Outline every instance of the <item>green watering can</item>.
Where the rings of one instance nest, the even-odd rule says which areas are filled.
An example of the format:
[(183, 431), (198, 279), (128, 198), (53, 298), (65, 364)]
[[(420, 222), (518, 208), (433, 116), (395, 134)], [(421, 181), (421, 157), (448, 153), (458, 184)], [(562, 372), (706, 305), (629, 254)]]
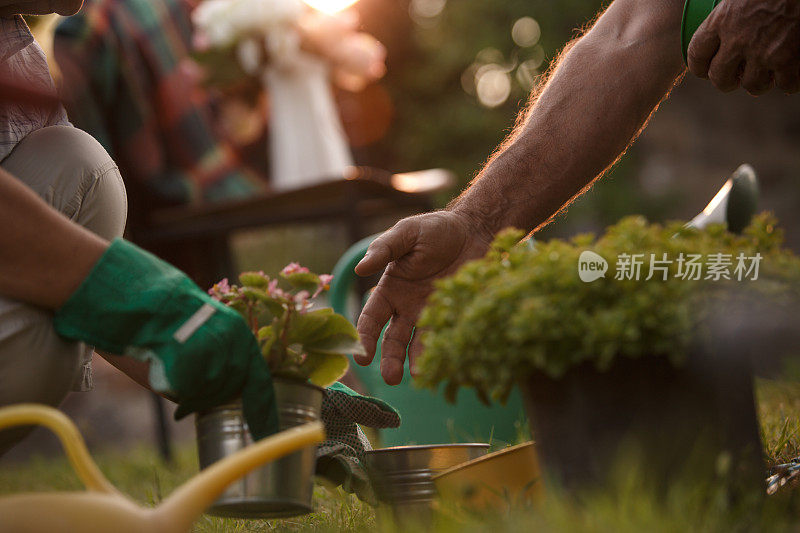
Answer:
[[(374, 363), (365, 367), (353, 363), (351, 367), (370, 395), (378, 397), (387, 402), (398, 410), (402, 419), (400, 428), (381, 430), (381, 446), (393, 446), (413, 444), (437, 444), (455, 442), (515, 443), (522, 437), (527, 441), (529, 434), (523, 433), (526, 420), (519, 391), (515, 389), (505, 406), (496, 405), (489, 407), (480, 402), (473, 390), (460, 390), (455, 405), (445, 401), (442, 390), (434, 391), (415, 387), (408, 371), (404, 372), (403, 380), (399, 385), (389, 386), (382, 379), (379, 369), (381, 334)], [(347, 305), (356, 276), (354, 269), (357, 263), (365, 256), (368, 246), (379, 235), (373, 235), (358, 242), (349, 248), (335, 266), (329, 296), (331, 305), (336, 312), (348, 317)]]
[(747, 164), (743, 164), (735, 171), (701, 213), (692, 219), (686, 226), (703, 229), (710, 224), (719, 223), (726, 224), (729, 231), (733, 233), (741, 233), (750, 223), (757, 210), (759, 191), (757, 176), (753, 168)]
[(686, 0), (683, 13), (681, 39), (681, 43), (684, 60), (687, 61), (687, 54), (689, 45), (693, 36), (705, 20), (721, 0)]

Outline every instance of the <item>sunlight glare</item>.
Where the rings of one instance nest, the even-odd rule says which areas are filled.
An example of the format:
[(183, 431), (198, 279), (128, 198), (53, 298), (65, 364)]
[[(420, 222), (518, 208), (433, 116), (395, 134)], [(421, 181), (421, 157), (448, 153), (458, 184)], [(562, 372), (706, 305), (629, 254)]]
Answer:
[(327, 14), (332, 15), (348, 8), (357, 2), (359, 0), (303, 0), (306, 4), (315, 9)]
[(733, 185), (731, 180), (729, 179), (705, 208), (703, 211), (704, 214), (709, 215), (714, 211), (725, 198), (728, 194)]

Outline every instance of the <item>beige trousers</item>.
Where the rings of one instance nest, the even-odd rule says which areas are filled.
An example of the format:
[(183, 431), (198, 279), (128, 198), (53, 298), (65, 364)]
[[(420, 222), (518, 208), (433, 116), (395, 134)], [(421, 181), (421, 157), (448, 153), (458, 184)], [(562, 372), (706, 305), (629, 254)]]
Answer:
[[(116, 164), (97, 141), (81, 130), (68, 126), (51, 126), (29, 133), (0, 164), (2, 168), (23, 182), (54, 208), (70, 219), (106, 239), (122, 236), (127, 212), (127, 200), (124, 186)], [(0, 406), (25, 402), (33, 402), (58, 406), (70, 390), (87, 390), (91, 388), (91, 348), (81, 343), (68, 341), (58, 336), (52, 326), (52, 312), (0, 296)], [(9, 430), (0, 433), (0, 455), (23, 438), (28, 431)]]

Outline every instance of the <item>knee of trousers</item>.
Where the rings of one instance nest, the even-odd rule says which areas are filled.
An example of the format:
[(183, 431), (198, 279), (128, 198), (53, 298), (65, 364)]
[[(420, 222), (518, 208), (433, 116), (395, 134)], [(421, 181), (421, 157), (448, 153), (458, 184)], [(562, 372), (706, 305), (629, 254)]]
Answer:
[[(63, 339), (53, 330), (51, 314), (47, 311), (16, 301), (0, 298), (0, 406), (21, 403), (38, 403), (57, 407), (64, 399), (79, 378), (88, 348), (84, 344)], [(24, 438), (32, 428), (16, 428), (0, 431), (0, 455)]]
[(53, 126), (37, 130), (26, 136), (2, 162), (2, 167), (32, 189), (49, 204), (73, 221), (106, 239), (122, 236), (127, 216), (127, 198), (124, 184), (116, 164), (100, 144), (86, 132), (70, 126)]

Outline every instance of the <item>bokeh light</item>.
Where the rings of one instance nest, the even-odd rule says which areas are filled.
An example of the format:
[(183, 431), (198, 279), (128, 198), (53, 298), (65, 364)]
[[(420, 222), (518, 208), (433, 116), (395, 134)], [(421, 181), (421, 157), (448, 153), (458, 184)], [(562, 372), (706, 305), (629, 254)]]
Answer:
[(305, 3), (311, 7), (327, 14), (334, 14), (348, 8), (359, 0), (304, 0)]
[(491, 108), (497, 107), (505, 103), (510, 95), (511, 89), (511, 80), (509, 74), (502, 66), (495, 64), (481, 66), (476, 73), (476, 92), (478, 99), (482, 105)]
[(531, 17), (522, 17), (515, 22), (512, 27), (511, 33), (513, 41), (519, 46), (524, 48), (533, 46), (537, 44), (541, 36), (541, 29), (539, 23)]
[(337, 91), (337, 101), (343, 126), (352, 147), (359, 148), (368, 146), (382, 139), (388, 131), (392, 123), (394, 115), (394, 107), (391, 97), (385, 88), (380, 84), (370, 84), (360, 92)]
[(475, 85), (476, 75), (478, 70), (480, 66), (478, 63), (472, 63), (468, 68), (464, 70), (461, 76), (461, 82), (462, 88), (468, 95), (475, 96)]
[(505, 60), (504, 56), (502, 52), (496, 48), (489, 47), (483, 49), (477, 53), (476, 58), (476, 63), (481, 64), (503, 63)]
[(538, 67), (541, 63), (534, 60), (528, 60), (521, 63), (516, 70), (516, 78), (521, 87), (527, 91), (529, 91), (534, 87), (537, 78), (540, 74)]
[(540, 68), (544, 62), (545, 58), (545, 52), (541, 45), (537, 45), (530, 51), (528, 60), (532, 62), (534, 68)]
[(529, 92), (534, 88), (542, 73), (546, 59), (544, 49), (539, 43), (541, 36), (541, 29), (539, 23), (531, 17), (522, 17), (513, 24), (511, 32), (515, 45), (508, 55), (494, 47), (483, 48), (476, 54), (475, 59), (461, 74), (460, 82), (465, 93), (476, 98), (481, 105), (490, 108), (496, 108), (507, 102), (513, 92), (521, 88), (524, 92)]
[(429, 27), (435, 25), (439, 16), (445, 8), (447, 0), (411, 0), (409, 7), (409, 14), (413, 21), (417, 24), (424, 27)]

